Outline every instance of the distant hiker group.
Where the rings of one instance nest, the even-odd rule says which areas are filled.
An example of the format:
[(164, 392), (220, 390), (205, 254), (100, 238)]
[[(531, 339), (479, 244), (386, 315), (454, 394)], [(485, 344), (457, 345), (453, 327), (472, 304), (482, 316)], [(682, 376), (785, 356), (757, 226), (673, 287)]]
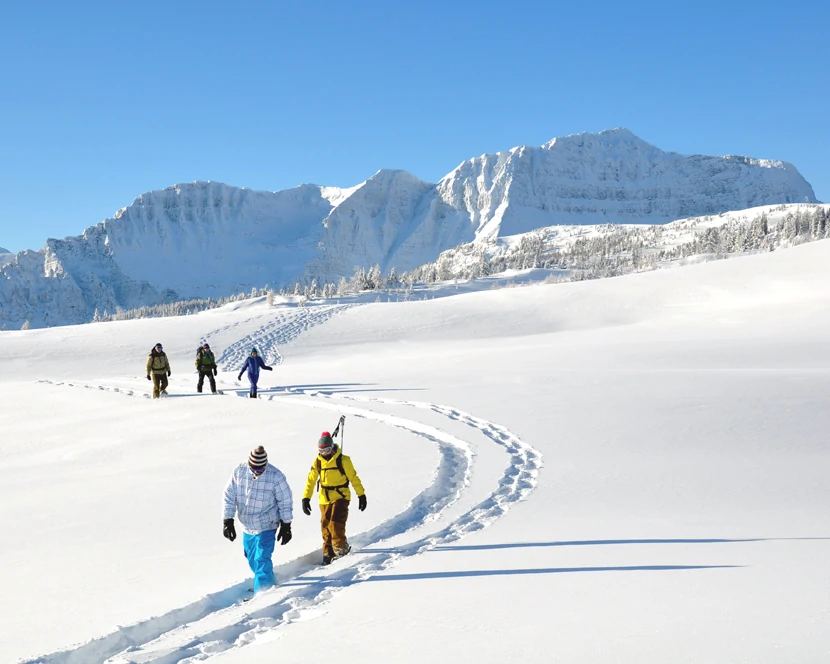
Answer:
[[(172, 375), (169, 361), (161, 343), (157, 343), (151, 350), (146, 362), (146, 379), (153, 382), (152, 399), (167, 396), (168, 378)], [(202, 394), (205, 378), (209, 380), (212, 395), (217, 393), (216, 377), (218, 372), (215, 356), (208, 342), (204, 342), (197, 347), (195, 364), (198, 375), (196, 390)], [(252, 348), (249, 355), (239, 372), (237, 380), (241, 380), (243, 375), (246, 371), (250, 385), (249, 394), (250, 398), (257, 398), (257, 386), (261, 369), (272, 371), (273, 367), (266, 365), (256, 348)]]
[[(232, 542), (237, 538), (234, 517), (238, 518), (243, 527), (243, 552), (254, 575), (254, 593), (275, 585), (272, 558), (276, 540), (283, 546), (292, 539), (293, 501), (291, 490), (283, 473), (269, 462), (264, 446), (258, 446), (250, 453), (247, 461), (234, 469), (224, 491), (223, 535)], [(302, 500), (303, 512), (309, 516), (312, 512), (310, 504), (316, 485), (319, 491), (322, 539), (322, 564), (326, 565), (352, 551), (346, 536), (346, 525), (351, 497), (349, 485), (353, 485), (358, 498), (358, 510), (366, 510), (367, 502), (364, 488), (351, 460), (333, 440), (346, 423), (342, 416), (333, 434), (324, 431), (318, 440), (316, 457), (307, 478)]]

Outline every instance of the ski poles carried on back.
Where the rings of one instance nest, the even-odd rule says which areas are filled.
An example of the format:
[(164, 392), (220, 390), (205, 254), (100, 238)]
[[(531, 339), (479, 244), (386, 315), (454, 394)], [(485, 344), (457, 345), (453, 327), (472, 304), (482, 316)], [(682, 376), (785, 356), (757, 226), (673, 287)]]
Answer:
[(345, 424), (345, 415), (341, 415), (339, 419), (338, 423), (336, 427), (331, 434), (332, 439), (337, 438), (338, 434), (340, 435), (340, 448), (342, 452), (344, 446)]

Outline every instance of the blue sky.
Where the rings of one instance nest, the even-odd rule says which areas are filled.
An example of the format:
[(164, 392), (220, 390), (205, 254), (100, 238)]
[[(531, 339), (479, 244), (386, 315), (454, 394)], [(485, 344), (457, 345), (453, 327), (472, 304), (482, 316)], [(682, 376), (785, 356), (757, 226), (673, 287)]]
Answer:
[(538, 145), (560, 135), (624, 126), (660, 148), (684, 153), (739, 154), (794, 162), (821, 200), (830, 200), (830, 50), (826, 44), (830, 2), (595, 2), (591, 3), (424, 1), (415, 3), (367, 2), (82, 2), (7, 3), (0, 29), (0, 245), (13, 251), (41, 248), (46, 238), (75, 235), (132, 202), (141, 193), (183, 181), (214, 180), (256, 189), (278, 190), (307, 182), (336, 186), (356, 185), (381, 168), (402, 168), (434, 182), (467, 158), (524, 144)]

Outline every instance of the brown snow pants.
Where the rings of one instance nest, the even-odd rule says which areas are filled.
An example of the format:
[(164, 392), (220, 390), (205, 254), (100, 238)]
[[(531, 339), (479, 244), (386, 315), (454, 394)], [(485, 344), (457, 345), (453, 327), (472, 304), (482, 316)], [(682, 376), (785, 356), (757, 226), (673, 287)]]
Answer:
[(323, 540), (322, 552), (324, 556), (331, 557), (344, 554), (348, 548), (348, 544), (346, 536), (346, 523), (348, 516), (349, 500), (339, 499), (332, 503), (320, 505), (321, 515), (321, 528)]
[(159, 398), (160, 392), (166, 390), (168, 383), (167, 377), (165, 373), (160, 374), (152, 373), (153, 387), (153, 398)]

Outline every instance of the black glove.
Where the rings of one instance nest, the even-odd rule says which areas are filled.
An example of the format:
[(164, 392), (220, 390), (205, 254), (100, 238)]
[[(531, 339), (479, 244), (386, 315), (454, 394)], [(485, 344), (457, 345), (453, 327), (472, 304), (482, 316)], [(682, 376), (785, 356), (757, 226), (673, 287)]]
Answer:
[(213, 373), (215, 377), (216, 376), (218, 375), (218, 370), (215, 366), (213, 369)]
[(242, 374), (239, 374), (237, 378), (237, 381), (240, 381), (242, 377)]
[(312, 509), (311, 511), (310, 498), (303, 498), (302, 501), (302, 508), (303, 512), (307, 515), (311, 515)]
[(233, 517), (228, 519), (224, 519), (223, 526), (223, 533), (224, 537), (228, 539), (232, 542), (236, 539), (236, 534), (234, 522)]
[(146, 379), (149, 381), (151, 381), (151, 377), (148, 373), (146, 376)]
[(367, 499), (365, 494), (358, 497), (358, 507), (359, 511), (363, 511), (366, 509), (367, 503)]
[(264, 368), (269, 371), (272, 371), (273, 369), (273, 367), (267, 366)]
[(283, 545), (287, 544), (292, 538), (291, 525), (291, 522), (286, 523), (281, 520), (280, 525), (279, 531), (276, 538)]
[(172, 376), (171, 375), (171, 373), (168, 369), (167, 374), (168, 377)]

